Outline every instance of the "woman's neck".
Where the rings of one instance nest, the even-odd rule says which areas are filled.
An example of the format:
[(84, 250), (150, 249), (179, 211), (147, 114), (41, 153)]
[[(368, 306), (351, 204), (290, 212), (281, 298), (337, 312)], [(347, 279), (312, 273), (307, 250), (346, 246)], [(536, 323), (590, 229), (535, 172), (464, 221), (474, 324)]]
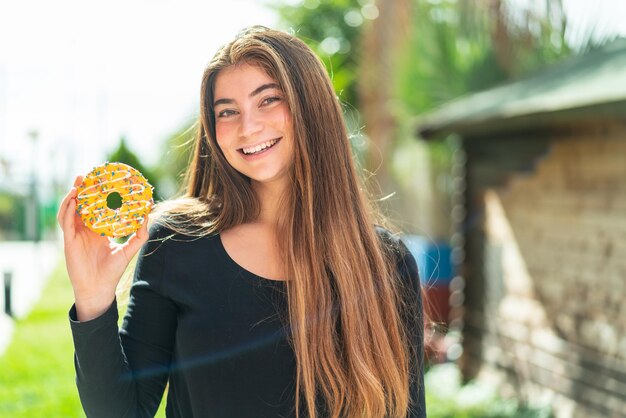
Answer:
[(283, 183), (260, 183), (254, 182), (252, 187), (256, 194), (260, 205), (260, 211), (256, 222), (275, 225), (279, 217), (279, 214), (281, 210), (281, 205), (284, 201), (283, 197), (284, 197), (287, 186)]

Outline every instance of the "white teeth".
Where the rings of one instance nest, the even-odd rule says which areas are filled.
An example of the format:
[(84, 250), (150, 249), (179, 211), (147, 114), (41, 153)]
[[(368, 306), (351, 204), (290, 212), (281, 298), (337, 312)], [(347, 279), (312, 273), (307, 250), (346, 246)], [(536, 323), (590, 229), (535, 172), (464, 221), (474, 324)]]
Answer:
[(254, 147), (242, 148), (243, 153), (248, 155), (251, 154), (256, 153), (260, 151), (270, 147), (276, 143), (278, 141), (275, 139), (255, 146)]

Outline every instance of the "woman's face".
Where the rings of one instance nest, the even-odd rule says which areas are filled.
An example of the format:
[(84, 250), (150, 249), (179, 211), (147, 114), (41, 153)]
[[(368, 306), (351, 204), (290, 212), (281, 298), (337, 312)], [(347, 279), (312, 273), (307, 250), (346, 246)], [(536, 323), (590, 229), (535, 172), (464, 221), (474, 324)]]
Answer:
[(277, 184), (284, 188), (293, 159), (294, 144), (290, 111), (284, 96), (277, 83), (260, 68), (246, 63), (222, 69), (215, 79), (214, 103), (216, 135), (217, 142), (230, 165), (244, 175), (250, 178), (252, 182)]

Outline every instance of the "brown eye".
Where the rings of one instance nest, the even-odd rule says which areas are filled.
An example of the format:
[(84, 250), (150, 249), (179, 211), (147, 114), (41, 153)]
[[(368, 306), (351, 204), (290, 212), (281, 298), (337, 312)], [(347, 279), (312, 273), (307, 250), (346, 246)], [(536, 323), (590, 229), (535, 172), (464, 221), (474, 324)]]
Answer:
[(219, 118), (223, 118), (231, 116), (236, 114), (236, 112), (234, 110), (230, 109), (226, 109), (217, 113), (217, 117)]

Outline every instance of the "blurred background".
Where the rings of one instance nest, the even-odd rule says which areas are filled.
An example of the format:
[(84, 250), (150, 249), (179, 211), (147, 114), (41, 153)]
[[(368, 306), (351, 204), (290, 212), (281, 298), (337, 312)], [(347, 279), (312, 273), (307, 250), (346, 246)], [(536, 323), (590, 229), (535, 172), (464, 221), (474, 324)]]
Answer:
[(76, 176), (107, 160), (125, 162), (140, 170), (155, 187), (157, 201), (177, 194), (195, 131), (202, 71), (218, 47), (246, 26), (258, 24), (290, 31), (308, 43), (325, 62), (343, 106), (354, 152), (370, 190), (418, 260), (429, 316), (426, 335), (428, 356), (427, 393), (429, 417), (626, 417), (626, 312), (622, 306), (626, 264), (626, 2), (619, 0), (316, 0), (252, 1), (112, 1), (99, 5), (73, 0), (29, 0), (0, 4), (0, 273), (3, 279), (0, 320), (0, 417), (83, 417), (73, 380), (72, 347), (66, 313), (73, 299), (64, 268), (56, 217), (57, 206)]

